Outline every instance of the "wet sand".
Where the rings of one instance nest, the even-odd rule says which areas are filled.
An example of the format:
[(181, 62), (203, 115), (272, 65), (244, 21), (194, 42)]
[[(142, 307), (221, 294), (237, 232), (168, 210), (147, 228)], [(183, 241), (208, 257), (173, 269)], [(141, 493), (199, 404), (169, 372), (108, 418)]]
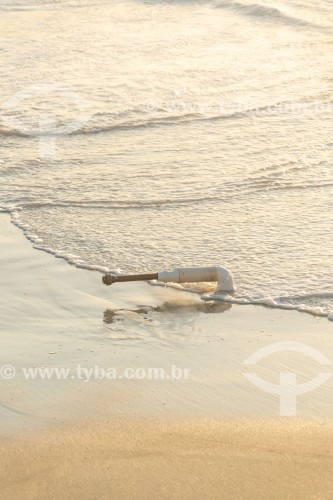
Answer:
[[(1, 270), (0, 304), (2, 349), (0, 356), (0, 366), (9, 365), (15, 369), (14, 377), (0, 377), (1, 498), (217, 498), (332, 498), (332, 377), (319, 387), (297, 397), (296, 417), (282, 416), (278, 396), (259, 389), (245, 378), (244, 373), (255, 372), (270, 383), (279, 384), (280, 373), (296, 373), (298, 385), (332, 369), (309, 357), (308, 348), (317, 350), (330, 364), (333, 360), (332, 322), (296, 312), (249, 306), (230, 306), (222, 303), (204, 304), (197, 295), (145, 284), (102, 287), (100, 274), (76, 269), (50, 255), (34, 250), (18, 229), (10, 224), (8, 215), (0, 214)], [(126, 368), (162, 367), (169, 373), (172, 366), (189, 370), (189, 377), (178, 380), (128, 379), (119, 377), (113, 380), (93, 378), (87, 383), (73, 375), (78, 364), (90, 369), (114, 367), (122, 375)], [(307, 347), (299, 352), (274, 352), (253, 366), (244, 365), (244, 361), (260, 349), (278, 342), (298, 342)], [(71, 377), (66, 379), (26, 379), (23, 371), (26, 367), (49, 368), (70, 368)]]

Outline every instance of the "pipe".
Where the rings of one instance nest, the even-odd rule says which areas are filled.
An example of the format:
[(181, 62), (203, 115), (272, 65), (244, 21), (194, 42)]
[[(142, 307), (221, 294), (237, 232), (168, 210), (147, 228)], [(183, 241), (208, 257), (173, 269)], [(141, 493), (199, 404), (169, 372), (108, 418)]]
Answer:
[(103, 276), (102, 280), (105, 285), (110, 285), (117, 282), (141, 281), (157, 280), (158, 278), (158, 273), (151, 273), (151, 274), (129, 275), (121, 275), (107, 274)]
[(118, 275), (106, 274), (102, 279), (104, 284), (109, 285), (118, 282), (140, 281), (157, 280), (166, 283), (170, 282), (177, 283), (210, 282), (217, 282), (216, 292), (231, 292), (235, 291), (233, 277), (230, 271), (221, 266), (216, 266), (214, 267), (190, 268), (176, 268), (171, 271), (163, 271), (159, 273), (154, 273), (135, 275)]

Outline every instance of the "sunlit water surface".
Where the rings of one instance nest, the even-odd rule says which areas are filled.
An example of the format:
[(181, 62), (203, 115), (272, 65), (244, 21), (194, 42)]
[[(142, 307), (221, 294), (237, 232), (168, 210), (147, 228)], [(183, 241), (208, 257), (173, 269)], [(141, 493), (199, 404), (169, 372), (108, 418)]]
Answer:
[(225, 265), (233, 272), (238, 291), (230, 300), (296, 308), (322, 315), (333, 313), (332, 111), (333, 107), (333, 8), (330, 0), (247, 1), (198, 1), (80, 0), (34, 1), (0, 0), (0, 63), (1, 84), (0, 113), (0, 209), (11, 212), (13, 221), (24, 229), (35, 246), (57, 254), (82, 266), (100, 266), (125, 272), (165, 270), (176, 266)]

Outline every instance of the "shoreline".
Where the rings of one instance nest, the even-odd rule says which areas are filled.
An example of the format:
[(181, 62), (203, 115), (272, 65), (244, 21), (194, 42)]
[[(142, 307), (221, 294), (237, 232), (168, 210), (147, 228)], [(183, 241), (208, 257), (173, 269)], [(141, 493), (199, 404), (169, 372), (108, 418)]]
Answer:
[[(252, 369), (272, 383), (278, 383), (280, 372), (297, 371), (298, 384), (328, 370), (310, 357), (307, 349), (315, 349), (333, 363), (332, 324), (325, 318), (313, 317), (293, 311), (285, 311), (254, 306), (239, 306), (221, 302), (205, 303), (198, 295), (166, 287), (153, 287), (146, 283), (125, 284), (109, 287), (102, 286), (100, 273), (77, 269), (62, 260), (35, 250), (5, 214), (1, 214), (2, 282), (0, 298), (1, 332), (4, 347), (0, 357), (0, 366), (11, 365), (16, 369), (16, 376), (2, 382), (2, 434), (25, 427), (38, 428), (73, 419), (140, 415), (149, 417), (176, 418), (206, 417), (227, 418), (273, 418), (279, 415), (279, 400), (277, 396), (258, 389), (245, 378), (244, 373), (251, 370), (243, 363), (257, 351), (278, 342), (299, 342), (306, 347), (304, 352), (273, 353)], [(299, 397), (297, 415), (302, 418), (333, 417), (333, 404), (327, 396), (333, 385), (332, 378), (317, 389)], [(142, 369), (161, 368), (168, 374), (173, 366), (189, 371), (188, 379), (172, 380), (126, 379), (123, 374), (126, 368)], [(22, 376), (24, 368), (67, 368), (71, 375), (65, 380), (27, 380)], [(92, 375), (87, 383), (77, 377), (77, 365), (90, 370), (115, 368), (121, 375), (114, 380), (101, 380)], [(98, 407), (90, 406), (98, 393)], [(114, 405), (107, 402), (110, 393), (115, 399)]]
[[(5, 215), (1, 214), (2, 223), (0, 232), (2, 273), (0, 300), (2, 349), (0, 367), (11, 365), (17, 370), (13, 378), (0, 378), (1, 401), (0, 466), (4, 473), (0, 481), (4, 498), (43, 498), (51, 492), (53, 498), (109, 498), (112, 490), (117, 498), (146, 498), (156, 492), (160, 498), (201, 498), (205, 495), (217, 498), (314, 498), (331, 498), (333, 484), (331, 477), (333, 426), (332, 377), (317, 389), (297, 397), (297, 416), (280, 416), (279, 396), (260, 390), (243, 375), (252, 370), (271, 383), (278, 384), (280, 373), (297, 372), (297, 385), (331, 369), (308, 357), (312, 348), (333, 363), (332, 325), (328, 320), (292, 311), (218, 303), (204, 303), (197, 294), (140, 283), (108, 287), (102, 286), (100, 273), (78, 269), (45, 253), (36, 251)], [(169, 374), (172, 366), (189, 371), (189, 377), (176, 380), (140, 378), (126, 379), (123, 375), (128, 368), (135, 370), (163, 369)], [(303, 352), (274, 352), (251, 367), (243, 363), (259, 350), (278, 342), (295, 342), (306, 347)], [(23, 375), (26, 367), (37, 369), (70, 369), (70, 378), (28, 379)], [(118, 376), (112, 380), (93, 376), (86, 382), (74, 375), (78, 365), (87, 369), (116, 369)]]
[[(7, 214), (10, 218), (11, 223), (21, 230), (26, 238), (33, 246), (33, 248), (61, 260), (63, 260), (68, 264), (79, 269), (98, 272), (102, 274), (112, 272), (110, 268), (105, 266), (89, 264), (79, 258), (65, 252), (55, 250), (44, 246), (38, 236), (34, 234), (29, 225), (24, 223), (20, 219), (20, 208), (4, 209), (0, 208), (0, 214)], [(329, 311), (324, 312), (321, 307), (307, 307), (299, 305), (282, 302), (286, 297), (282, 296), (275, 299), (269, 297), (257, 299), (247, 299), (234, 297), (231, 295), (226, 298), (222, 294), (222, 300), (223, 304), (256, 306), (267, 307), (271, 309), (275, 309), (300, 312), (315, 317), (327, 318), (328, 321), (333, 321), (333, 312)], [(200, 291), (203, 300), (211, 301), (212, 300), (219, 301), (219, 292), (214, 293), (213, 289), (206, 283), (208, 286), (206, 290), (202, 289)], [(186, 292), (197, 293), (198, 291), (194, 283), (192, 289), (181, 288), (181, 285), (170, 283), (166, 285), (156, 282), (155, 285), (164, 287), (166, 286)], [(303, 294), (304, 299), (318, 295), (322, 295), (321, 293), (317, 294)]]

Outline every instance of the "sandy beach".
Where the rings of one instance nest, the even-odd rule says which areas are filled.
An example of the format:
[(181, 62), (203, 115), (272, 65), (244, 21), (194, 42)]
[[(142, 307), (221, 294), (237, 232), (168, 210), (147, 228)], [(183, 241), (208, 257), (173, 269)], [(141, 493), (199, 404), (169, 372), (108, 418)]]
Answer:
[(217, 422), (208, 420), (177, 422), (163, 424), (154, 422), (92, 423), (70, 429), (54, 431), (44, 435), (1, 446), (1, 497), (5, 499), (20, 498), (38, 499), (43, 498), (65, 499), (78, 498), (90, 499), (171, 498), (272, 499), (331, 499), (333, 492), (332, 473), (332, 450), (333, 434), (331, 425), (288, 422)]
[[(279, 384), (280, 373), (294, 372), (300, 385), (331, 369), (309, 356), (314, 349), (326, 358), (326, 365), (333, 360), (332, 323), (326, 319), (296, 312), (249, 306), (232, 306), (221, 303), (203, 303), (198, 295), (146, 284), (102, 286), (100, 273), (79, 270), (52, 256), (34, 249), (17, 228), (11, 224), (8, 215), (1, 214), (1, 292), (0, 299), (2, 348), (0, 365), (13, 368), (16, 372), (2, 371), (1, 386), (1, 497), (7, 499), (18, 498), (147, 498), (153, 496), (167, 498), (331, 498), (333, 483), (331, 478), (333, 433), (332, 379), (328, 379), (316, 388), (299, 396), (294, 416), (282, 415), (278, 396), (258, 388), (245, 377), (243, 373), (254, 372), (272, 384)], [(273, 350), (271, 354), (258, 361), (257, 366), (248, 366), (243, 362), (264, 347), (275, 345), (279, 342), (297, 342), (304, 347), (298, 352)], [(30, 368), (39, 369), (67, 368), (66, 377), (41, 378), (40, 372), (29, 378)], [(151, 367), (163, 369), (168, 379), (142, 377)], [(101, 369), (106, 372), (111, 368), (116, 371), (112, 378), (100, 377)], [(130, 368), (136, 376), (128, 378), (123, 374)], [(182, 370), (172, 379), (172, 367)], [(78, 365), (87, 370), (79, 377)]]
[[(333, 500), (333, 215), (332, 66), (333, 0), (97, 0), (0, 0), (0, 342), (0, 500), (216, 500)], [(102, 279), (105, 273), (136, 275), (152, 280), (127, 282), (127, 277)]]

